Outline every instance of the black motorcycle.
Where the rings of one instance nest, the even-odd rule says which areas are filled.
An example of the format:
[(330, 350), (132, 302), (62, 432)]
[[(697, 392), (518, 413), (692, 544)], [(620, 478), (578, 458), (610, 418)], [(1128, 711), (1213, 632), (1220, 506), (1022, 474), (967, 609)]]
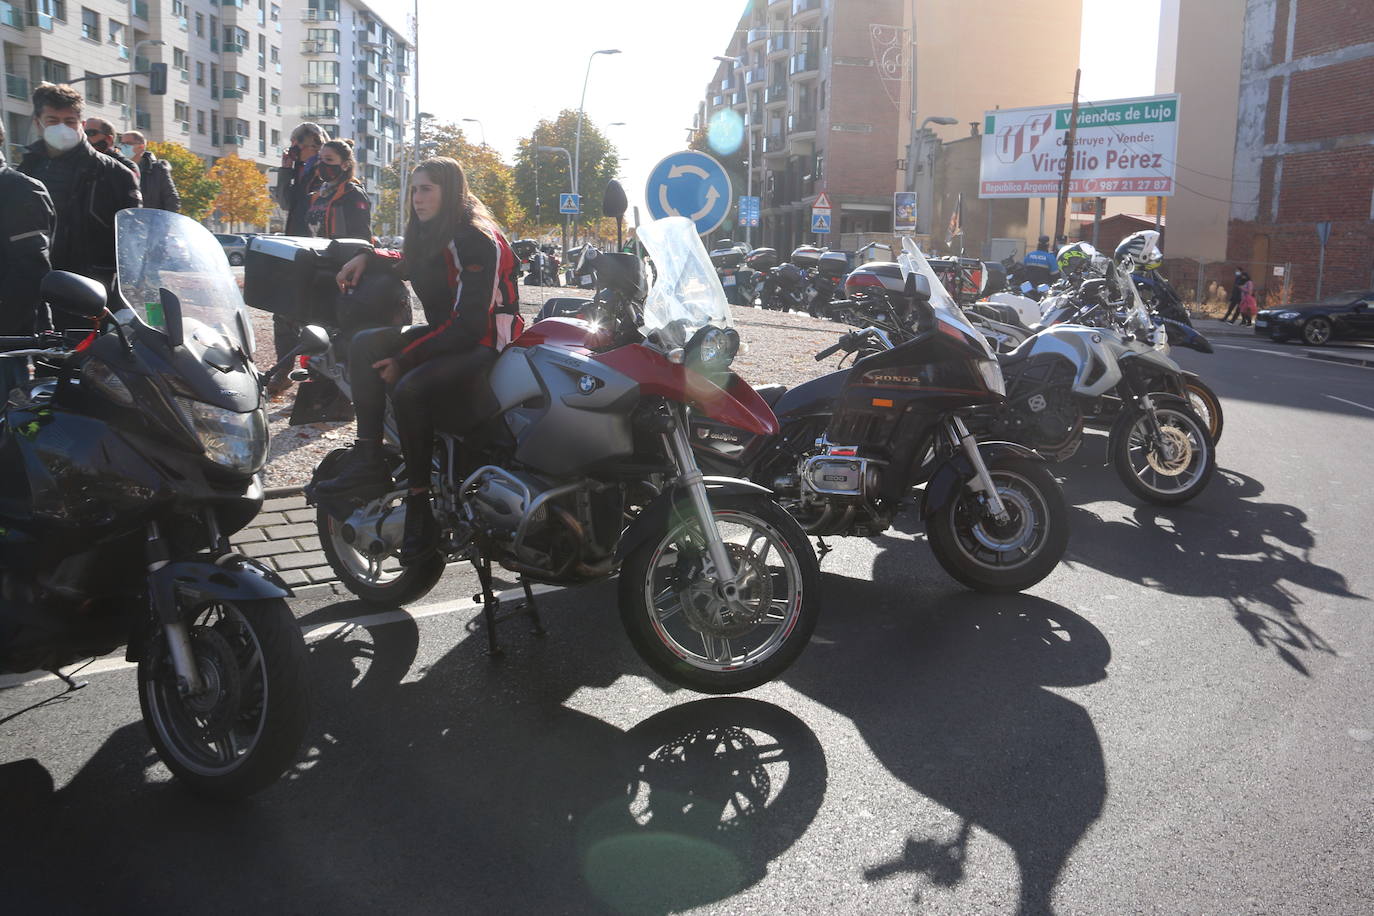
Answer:
[[(137, 663), (139, 697), (149, 737), (165, 765), (194, 792), (217, 797), (241, 797), (271, 784), (294, 760), (306, 727), (310, 695), (304, 640), (285, 599), (292, 593), (276, 574), (231, 548), (228, 537), (252, 521), (264, 499), (258, 474), (267, 458), (268, 431), (247, 314), (219, 244), (206, 229), (186, 217), (160, 210), (132, 209), (117, 214), (118, 284), (108, 306), (105, 287), (77, 275), (54, 270), (43, 280), (42, 294), (57, 309), (100, 325), (77, 347), (54, 335), (0, 339), (6, 358), (38, 360), (48, 376), (13, 389), (0, 417), (0, 672), (48, 670), (77, 687), (59, 668), (127, 646), (126, 658)], [(307, 327), (297, 352), (325, 346), (322, 332)]]
[[(694, 414), (691, 439), (701, 466), (710, 472), (746, 477), (769, 488), (810, 535), (873, 537), (890, 527), (914, 486), (925, 483), (921, 512), (933, 553), (950, 575), (973, 590), (1015, 592), (1034, 585), (1055, 569), (1068, 543), (1068, 514), (1059, 485), (1040, 457), (1026, 447), (1008, 442), (975, 442), (963, 418), (980, 405), (996, 405), (1005, 401), (1001, 369), (981, 334), (968, 323), (912, 245), (905, 292), (911, 309), (921, 312), (921, 332), (906, 342), (874, 348), (849, 367), (790, 389), (765, 385), (757, 390), (774, 409), (782, 428), (774, 437), (756, 436)], [(815, 356), (818, 362), (842, 350), (859, 353), (875, 331), (852, 332)]]

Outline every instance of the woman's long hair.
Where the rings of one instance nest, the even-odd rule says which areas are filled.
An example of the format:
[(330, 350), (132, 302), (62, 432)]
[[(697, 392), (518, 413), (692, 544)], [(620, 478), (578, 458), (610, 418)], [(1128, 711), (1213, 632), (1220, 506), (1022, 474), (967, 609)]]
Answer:
[(341, 169), (340, 178), (332, 184), (336, 186), (355, 182), (356, 164), (353, 149), (353, 141), (345, 139), (328, 140), (322, 144), (321, 153), (326, 149), (334, 151), (341, 158)]
[(417, 216), (412, 203), (408, 204), (408, 218), (403, 249), (405, 260), (413, 265), (436, 256), (452, 241), (459, 230), (471, 226), (489, 235), (499, 232), (499, 226), (489, 210), (471, 191), (463, 169), (457, 160), (449, 157), (434, 157), (423, 162), (413, 170), (412, 179), (421, 172), (439, 187), (441, 195), (441, 211), (429, 222), (422, 222)]

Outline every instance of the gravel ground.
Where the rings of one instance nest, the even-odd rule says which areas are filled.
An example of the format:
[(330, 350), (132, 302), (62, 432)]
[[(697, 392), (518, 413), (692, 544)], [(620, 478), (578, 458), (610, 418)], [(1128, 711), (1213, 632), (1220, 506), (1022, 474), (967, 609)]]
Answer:
[[(813, 359), (814, 352), (834, 342), (843, 327), (796, 313), (783, 313), (736, 307), (733, 314), (744, 344), (734, 366), (741, 376), (755, 384), (781, 383), (793, 385), (819, 374), (820, 368)], [(353, 422), (325, 422), (293, 427), (288, 424), (297, 386), (269, 401), (269, 426), (272, 439), (264, 479), (265, 487), (297, 486), (306, 483), (319, 461), (334, 449), (352, 443), (356, 429)], [(265, 370), (275, 362), (271, 314), (253, 309), (252, 314), (257, 346), (257, 363)], [(584, 292), (562, 288), (520, 286), (522, 309), (528, 321), (549, 296), (588, 296)], [(422, 320), (417, 302), (412, 303), (416, 320)]]

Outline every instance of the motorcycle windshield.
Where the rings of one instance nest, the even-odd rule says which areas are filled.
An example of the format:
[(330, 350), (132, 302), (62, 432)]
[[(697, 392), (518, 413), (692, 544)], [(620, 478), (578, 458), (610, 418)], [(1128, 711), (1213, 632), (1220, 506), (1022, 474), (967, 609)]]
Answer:
[(718, 276), (693, 222), (683, 217), (667, 217), (639, 226), (637, 235), (652, 259), (657, 277), (644, 303), (641, 333), (669, 349), (685, 346), (697, 331), (708, 325), (723, 329), (732, 326), (731, 310)]
[(219, 241), (202, 225), (186, 216), (168, 211), (142, 208), (119, 210), (115, 222), (118, 280), (123, 296), (145, 324), (162, 330), (166, 326), (159, 290), (166, 289), (180, 301), (185, 336), (212, 346), (217, 335), (251, 356), (253, 340), (249, 318), (242, 295)]
[(909, 238), (903, 238), (903, 251), (899, 258), (904, 278), (911, 273), (918, 273), (924, 276), (929, 283), (931, 292), (930, 305), (938, 321), (951, 331), (966, 338), (971, 346), (981, 350), (985, 359), (996, 359), (984, 335), (976, 330), (944, 286), (915, 242)]
[(1128, 314), (1128, 328), (1137, 331), (1152, 332), (1154, 327), (1150, 314), (1130, 273), (1123, 265), (1113, 264), (1116, 275), (1116, 282), (1124, 297), (1124, 307)]

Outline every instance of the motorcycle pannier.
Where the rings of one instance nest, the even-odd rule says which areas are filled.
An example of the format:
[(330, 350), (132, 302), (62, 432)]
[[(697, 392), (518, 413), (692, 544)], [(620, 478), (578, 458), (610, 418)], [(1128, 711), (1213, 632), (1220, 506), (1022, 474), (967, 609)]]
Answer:
[(804, 245), (793, 250), (790, 260), (793, 264), (804, 269), (816, 268), (823, 250), (814, 246)]
[[(391, 324), (390, 315), (370, 314), (374, 310), (357, 297), (340, 313), (341, 298), (335, 277), (339, 269), (358, 252), (372, 249), (366, 241), (273, 236), (250, 238), (245, 258), (244, 299), (249, 306), (278, 314), (301, 323), (313, 323), (335, 328), (348, 324), (357, 328)], [(368, 290), (364, 300), (387, 303), (376, 312), (394, 310), (394, 288), (405, 289), (397, 277), (390, 284), (371, 277), (372, 273), (383, 274), (382, 270), (370, 270), (366, 276)]]
[(738, 268), (743, 261), (746, 254), (740, 249), (733, 247), (713, 249), (709, 255), (714, 268)]
[(819, 256), (818, 270), (821, 275), (831, 278), (838, 278), (848, 273), (850, 269), (849, 259), (846, 253), (841, 251), (826, 251)]
[(745, 261), (749, 267), (756, 270), (769, 270), (776, 267), (780, 261), (776, 249), (761, 247), (750, 251)]

